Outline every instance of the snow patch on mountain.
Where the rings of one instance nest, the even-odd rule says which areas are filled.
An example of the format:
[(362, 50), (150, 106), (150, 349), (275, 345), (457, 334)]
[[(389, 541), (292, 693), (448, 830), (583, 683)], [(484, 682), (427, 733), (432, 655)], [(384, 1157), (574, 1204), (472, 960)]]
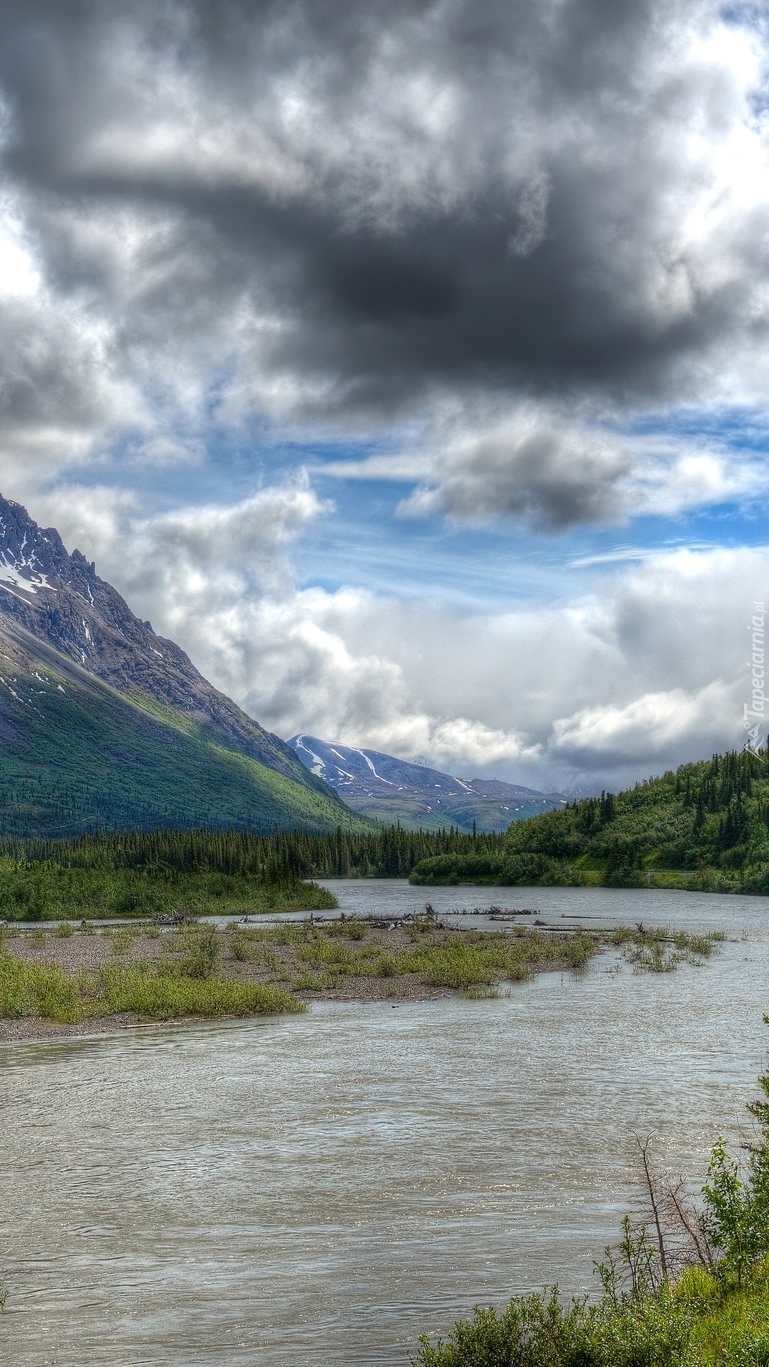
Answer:
[(47, 576), (36, 568), (34, 556), (27, 560), (18, 563), (2, 555), (0, 559), (0, 584), (10, 585), (14, 588), (36, 595), (41, 588), (56, 592), (55, 586), (50, 583)]
[(396, 787), (397, 785), (388, 780), (378, 773), (373, 762), (364, 750), (356, 750), (353, 752), (360, 755), (373, 774), (379, 781), (389, 785), (389, 786)]

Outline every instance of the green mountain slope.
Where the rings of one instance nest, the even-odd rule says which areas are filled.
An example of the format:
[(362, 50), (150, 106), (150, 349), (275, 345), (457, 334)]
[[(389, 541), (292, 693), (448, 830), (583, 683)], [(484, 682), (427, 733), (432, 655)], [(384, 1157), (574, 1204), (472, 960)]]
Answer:
[(427, 883), (477, 882), (504, 885), (600, 883), (609, 886), (672, 886), (707, 890), (769, 893), (769, 752), (741, 751), (714, 756), (711, 760), (683, 766), (618, 794), (604, 794), (511, 826), (502, 851), (475, 855), (448, 855), (422, 861), (413, 871), (412, 881)]
[(135, 691), (132, 695), (114, 689), (56, 651), (37, 642), (19, 627), (0, 623), (0, 831), (7, 836), (66, 836), (90, 829), (177, 827), (243, 827), (262, 832), (299, 827), (315, 832), (368, 829), (368, 823), (351, 813), (323, 784), (310, 785), (298, 778), (228, 748), (206, 717), (198, 719)]

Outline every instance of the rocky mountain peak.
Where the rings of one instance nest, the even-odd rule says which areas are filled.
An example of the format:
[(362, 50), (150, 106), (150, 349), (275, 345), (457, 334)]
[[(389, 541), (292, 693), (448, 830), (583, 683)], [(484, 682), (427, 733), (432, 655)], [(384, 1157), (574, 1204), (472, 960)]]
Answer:
[(21, 505), (0, 496), (0, 611), (13, 616), (29, 630), (102, 677), (117, 665), (117, 660), (109, 660), (110, 636), (116, 632), (135, 647), (152, 650), (157, 647), (157, 638), (149, 625), (136, 617), (118, 592), (96, 574), (96, 567), (77, 548), (69, 555), (57, 529), (39, 527)]
[(34, 595), (42, 588), (57, 588), (69, 558), (56, 529), (41, 529), (29, 516), (26, 510), (20, 504), (0, 497), (0, 581), (4, 586), (22, 590), (26, 594)]

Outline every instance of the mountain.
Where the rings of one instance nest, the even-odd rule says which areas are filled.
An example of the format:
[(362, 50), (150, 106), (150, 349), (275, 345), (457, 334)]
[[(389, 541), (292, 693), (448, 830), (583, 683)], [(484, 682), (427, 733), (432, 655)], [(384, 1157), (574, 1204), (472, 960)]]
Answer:
[(504, 831), (510, 823), (566, 804), (564, 794), (542, 792), (494, 780), (463, 780), (422, 765), (403, 761), (384, 753), (325, 742), (315, 737), (299, 734), (287, 742), (309, 771), (339, 792), (348, 806), (363, 815), (409, 828), (435, 829), (452, 825), (471, 832), (474, 821), (479, 832)]
[(102, 579), (78, 550), (68, 554), (57, 531), (38, 527), (22, 506), (0, 497), (0, 834), (65, 836), (85, 829), (172, 826), (246, 827), (259, 831), (296, 827), (319, 831), (362, 826), (321, 778), (309, 772), (280, 738), (266, 731), (202, 676), (177, 644), (155, 634), (150, 623), (137, 618), (117, 591)]

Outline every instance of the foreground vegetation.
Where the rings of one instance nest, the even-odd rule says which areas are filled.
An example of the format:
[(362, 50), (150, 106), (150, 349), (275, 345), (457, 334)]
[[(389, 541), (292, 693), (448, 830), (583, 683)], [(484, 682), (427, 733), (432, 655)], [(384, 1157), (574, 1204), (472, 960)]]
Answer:
[(377, 929), (360, 919), (337, 920), (319, 927), (303, 923), (264, 929), (235, 929), (229, 937), (234, 958), (262, 967), (272, 981), (289, 982), (293, 990), (314, 993), (353, 991), (355, 995), (366, 995), (366, 980), (381, 980), (387, 983), (386, 995), (405, 996), (424, 989), (461, 991), (471, 996), (492, 996), (501, 981), (522, 981), (541, 971), (556, 968), (576, 970), (585, 966), (600, 947), (597, 937), (578, 931), (555, 936), (517, 926), (513, 934), (445, 930), (438, 926), (431, 912), (416, 917), (398, 932)]
[(430, 909), (392, 930), (360, 919), (295, 922), (257, 929), (234, 922), (225, 931), (206, 923), (193, 923), (163, 932), (153, 926), (127, 926), (95, 933), (85, 921), (77, 932), (65, 921), (53, 933), (6, 931), (0, 949), (0, 1020), (33, 1018), (67, 1024), (126, 1014), (148, 1020), (247, 1014), (300, 1009), (299, 997), (330, 995), (347, 998), (414, 997), (457, 991), (474, 998), (497, 996), (500, 983), (522, 981), (544, 970), (578, 971), (605, 946), (619, 947), (638, 971), (669, 972), (683, 960), (698, 961), (710, 954), (715, 937), (620, 929), (607, 935), (576, 931), (550, 933), (518, 926), (508, 932), (454, 931), (443, 928)]
[(199, 980), (167, 971), (148, 971), (145, 966), (109, 968), (95, 974), (71, 974), (60, 968), (22, 963), (7, 954), (0, 954), (0, 1019), (16, 1019), (33, 1016), (63, 1024), (78, 1024), (90, 1019), (129, 1014), (145, 1020), (168, 1020), (188, 1017), (244, 1016), (302, 1010), (302, 1004), (288, 993), (274, 987), (237, 983), (223, 979)]
[[(282, 986), (239, 981), (220, 975), (217, 933), (212, 927), (186, 927), (169, 939), (169, 947), (152, 963), (142, 960), (127, 963), (109, 962), (94, 970), (71, 971), (54, 962), (29, 961), (11, 952), (7, 943), (0, 947), (0, 1019), (15, 1020), (32, 1017), (64, 1024), (79, 1024), (90, 1019), (129, 1014), (145, 1020), (167, 1020), (188, 1017), (241, 1016), (303, 1010), (303, 1004)], [(130, 936), (122, 941), (116, 936), (111, 947), (120, 954), (130, 949)], [(40, 932), (41, 945), (46, 941)]]
[(429, 886), (471, 882), (501, 885), (598, 885), (624, 887), (666, 887), (718, 892), (769, 893), (769, 751), (756, 754), (746, 750), (713, 757), (710, 761), (686, 765), (616, 795), (605, 793), (511, 826), (500, 846), (450, 850), (422, 859), (410, 874), (413, 882)]
[(319, 927), (303, 923), (264, 929), (244, 930), (237, 926), (229, 933), (233, 956), (265, 967), (275, 981), (289, 983), (294, 991), (340, 991), (359, 981), (374, 978), (389, 980), (392, 995), (409, 995), (413, 988), (446, 989), (477, 996), (495, 996), (500, 983), (523, 981), (542, 971), (557, 969), (580, 971), (601, 949), (618, 946), (637, 971), (669, 972), (682, 962), (699, 962), (710, 954), (721, 933), (694, 935), (662, 929), (648, 932), (624, 927), (605, 933), (578, 931), (551, 933), (518, 925), (510, 932), (442, 929), (430, 907), (414, 918), (399, 931), (378, 931), (362, 919), (337, 920)]
[(769, 1362), (769, 1075), (759, 1079), (765, 1099), (748, 1107), (759, 1126), (746, 1158), (734, 1158), (720, 1141), (714, 1148), (700, 1203), (687, 1202), (682, 1183), (671, 1185), (653, 1177), (648, 1143), (639, 1145), (649, 1207), (647, 1217), (635, 1224), (626, 1218), (620, 1248), (606, 1251), (605, 1262), (596, 1265), (604, 1291), (599, 1300), (578, 1299), (565, 1306), (554, 1289), (538, 1295), (513, 1298), (502, 1314), (489, 1307), (477, 1308), (472, 1319), (457, 1322), (447, 1340), (434, 1345), (423, 1337), (414, 1367), (766, 1367)]

